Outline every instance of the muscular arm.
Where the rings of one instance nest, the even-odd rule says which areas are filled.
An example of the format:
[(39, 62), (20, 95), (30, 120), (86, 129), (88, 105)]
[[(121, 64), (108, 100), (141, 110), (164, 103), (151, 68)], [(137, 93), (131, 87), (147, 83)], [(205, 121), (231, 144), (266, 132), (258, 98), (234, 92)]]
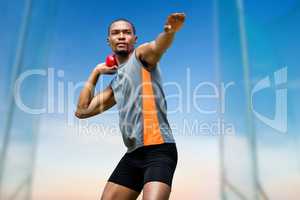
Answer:
[(169, 15), (167, 21), (164, 27), (164, 31), (158, 35), (158, 37), (153, 41), (142, 45), (137, 48), (136, 53), (138, 58), (146, 63), (150, 69), (156, 66), (156, 64), (160, 59), (165, 52), (171, 45), (175, 36), (175, 33), (180, 30), (183, 24), (185, 19), (185, 15), (182, 13), (176, 13)]
[(77, 108), (75, 114), (76, 117), (81, 118), (87, 118), (101, 113), (110, 108), (114, 105), (116, 104), (113, 92), (111, 87), (109, 86), (101, 92), (94, 96), (94, 89), (100, 75), (105, 72), (106, 73), (112, 73), (115, 71), (111, 68), (107, 68), (104, 64), (101, 64), (95, 68), (86, 82), (85, 85), (81, 91), (78, 102)]

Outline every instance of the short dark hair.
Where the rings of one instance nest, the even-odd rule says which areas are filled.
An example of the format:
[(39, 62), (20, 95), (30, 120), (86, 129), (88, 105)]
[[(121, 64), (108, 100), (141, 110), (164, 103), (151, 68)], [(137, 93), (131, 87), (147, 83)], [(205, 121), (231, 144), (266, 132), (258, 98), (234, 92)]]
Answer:
[(133, 30), (134, 36), (136, 34), (136, 30), (134, 24), (130, 21), (127, 19), (123, 18), (120, 18), (113, 20), (108, 27), (108, 36), (110, 33), (110, 29), (113, 23), (120, 21), (124, 21), (130, 24)]

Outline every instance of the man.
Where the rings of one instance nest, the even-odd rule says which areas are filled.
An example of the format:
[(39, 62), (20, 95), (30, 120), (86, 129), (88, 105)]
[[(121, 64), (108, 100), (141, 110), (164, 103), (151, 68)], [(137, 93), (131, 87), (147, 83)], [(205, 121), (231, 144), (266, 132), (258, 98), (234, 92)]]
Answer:
[[(107, 40), (115, 55), (118, 66), (109, 67), (104, 63), (97, 65), (92, 72), (80, 94), (77, 109), (75, 115), (79, 118), (87, 118), (101, 113), (117, 104), (119, 112), (120, 128), (127, 151), (120, 161), (108, 180), (103, 192), (101, 200), (132, 200), (137, 198), (143, 189), (143, 200), (165, 200), (169, 199), (172, 183), (173, 176), (177, 163), (177, 152), (176, 145), (166, 115), (167, 108), (161, 83), (159, 66), (157, 64), (162, 56), (171, 45), (176, 32), (182, 27), (186, 16), (182, 13), (175, 13), (168, 16), (163, 32), (153, 41), (134, 48), (137, 38), (134, 25), (126, 19), (120, 19), (113, 21), (109, 27), (108, 39)], [(94, 96), (94, 89), (98, 79), (101, 74), (116, 74), (107, 88), (98, 94)]]

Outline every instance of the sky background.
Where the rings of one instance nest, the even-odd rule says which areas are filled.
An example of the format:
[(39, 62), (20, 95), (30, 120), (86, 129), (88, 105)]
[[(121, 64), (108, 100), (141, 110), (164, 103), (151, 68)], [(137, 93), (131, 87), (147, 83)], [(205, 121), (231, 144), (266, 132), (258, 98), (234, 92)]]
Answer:
[[(237, 1), (184, 1), (180, 0), (168, 1), (87, 1), (33, 1), (31, 13), (24, 41), (22, 58), (17, 78), (27, 72), (38, 72), (44, 74), (31, 76), (24, 81), (20, 88), (20, 95), (24, 104), (34, 108), (46, 107), (46, 112), (38, 115), (27, 113), (18, 105), (14, 107), (10, 146), (8, 153), (4, 179), (6, 194), (11, 195), (29, 172), (33, 169), (32, 196), (34, 200), (58, 200), (62, 199), (83, 200), (99, 198), (107, 179), (126, 150), (118, 129), (118, 114), (116, 108), (87, 120), (78, 120), (73, 115), (74, 109), (81, 86), (93, 68), (112, 52), (106, 42), (107, 28), (111, 21), (117, 18), (127, 18), (135, 24), (139, 45), (152, 40), (161, 32), (168, 15), (173, 12), (183, 12), (187, 15), (185, 25), (177, 35), (172, 46), (163, 57), (160, 64), (168, 106), (168, 116), (178, 148), (179, 160), (175, 174), (171, 199), (220, 199), (220, 155), (224, 155), (227, 180), (251, 200), (254, 193), (252, 186), (254, 173), (249, 145), (248, 122), (246, 115), (246, 101), (243, 53), (239, 20), (244, 17), (245, 23), (250, 85), (250, 90), (263, 78), (270, 77), (272, 86), (256, 94), (253, 99), (253, 106), (257, 112), (271, 119), (275, 116), (276, 94), (277, 88), (274, 84), (274, 72), (287, 67), (287, 83), (278, 88), (287, 89), (287, 131), (283, 133), (272, 128), (252, 115), (257, 136), (258, 173), (262, 186), (271, 199), (299, 199), (300, 175), (299, 140), (299, 107), (296, 102), (300, 100), (300, 75), (298, 55), (300, 44), (300, 1), (294, 0), (243, 0), (244, 13), (238, 13)], [(1, 136), (3, 136), (10, 99), (9, 94), (13, 65), (20, 38), (21, 26), (27, 1), (8, 1), (0, 0), (0, 101), (1, 105), (0, 110), (4, 117), (0, 121)], [(112, 77), (106, 74), (100, 79), (96, 89), (99, 91), (106, 86)], [(222, 151), (219, 147), (219, 129), (225, 126), (225, 146)], [(220, 100), (222, 84), (226, 87), (224, 101)], [(215, 112), (220, 102), (224, 109), (224, 113), (219, 114)], [(225, 192), (229, 199), (234, 199), (234, 194), (226, 188)]]

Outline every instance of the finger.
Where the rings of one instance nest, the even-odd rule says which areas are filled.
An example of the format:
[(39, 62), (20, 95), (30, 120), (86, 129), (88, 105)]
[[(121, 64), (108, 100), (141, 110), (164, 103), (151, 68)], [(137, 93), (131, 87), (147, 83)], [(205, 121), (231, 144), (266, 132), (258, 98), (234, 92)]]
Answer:
[(177, 15), (175, 16), (174, 17), (175, 22), (179, 21), (179, 16)]
[(167, 21), (169, 21), (172, 17), (172, 15), (170, 15), (167, 17)]
[(111, 70), (110, 74), (115, 74), (117, 71), (118, 70)]
[(178, 14), (174, 16), (175, 22), (179, 22), (177, 21), (183, 22), (185, 18), (185, 15), (183, 14)]
[(119, 68), (117, 67), (119, 66), (115, 65), (111, 67), (110, 66), (110, 70), (117, 70)]
[(182, 21), (186, 20), (185, 19), (185, 15), (184, 14), (177, 17)]
[(112, 66), (109, 66), (105, 65), (105, 68), (108, 70), (114, 69), (116, 65)]
[(106, 71), (106, 74), (113, 74), (117, 72), (117, 70), (111, 70), (113, 69)]
[(176, 17), (178, 17), (184, 15), (184, 13), (174, 13), (173, 15)]
[(178, 13), (174, 14), (174, 17), (181, 19), (181, 18), (186, 16), (185, 15), (184, 13)]

